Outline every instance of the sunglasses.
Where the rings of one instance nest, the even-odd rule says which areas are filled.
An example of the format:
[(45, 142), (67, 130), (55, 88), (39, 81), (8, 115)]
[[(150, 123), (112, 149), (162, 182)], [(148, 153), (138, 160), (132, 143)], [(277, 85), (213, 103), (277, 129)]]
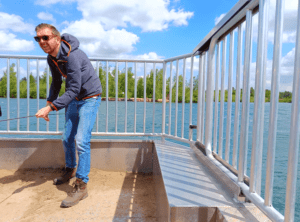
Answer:
[(43, 39), (44, 41), (48, 41), (49, 40), (51, 36), (55, 36), (56, 35), (52, 35), (50, 36), (45, 35), (40, 37), (36, 36), (33, 38), (38, 42), (42, 41), (40, 40)]

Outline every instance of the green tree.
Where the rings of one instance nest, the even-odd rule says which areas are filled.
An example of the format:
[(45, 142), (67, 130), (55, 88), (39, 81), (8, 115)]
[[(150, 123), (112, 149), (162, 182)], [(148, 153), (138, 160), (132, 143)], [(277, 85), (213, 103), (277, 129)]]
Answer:
[(143, 98), (144, 96), (144, 80), (143, 78), (139, 78), (137, 84), (137, 98)]
[(108, 75), (108, 97), (116, 98), (115, 97), (115, 71), (114, 69), (112, 73), (109, 72)]
[(102, 97), (106, 97), (106, 70), (105, 72), (101, 66), (99, 69), (99, 77), (102, 87)]
[(30, 98), (36, 98), (37, 96), (37, 87), (35, 79), (32, 74), (31, 72), (30, 77)]
[[(9, 74), (10, 80), (9, 78), (10, 84), (10, 97), (12, 98), (16, 98), (17, 96), (17, 79), (15, 69), (15, 65), (13, 62), (9, 70)], [(0, 87), (0, 96), (3, 97), (7, 97), (7, 72), (4, 72), (4, 76), (1, 78)]]
[[(180, 75), (178, 77), (178, 102), (182, 102), (182, 98), (183, 82), (183, 77), (184, 76)], [(172, 102), (176, 102), (176, 76), (173, 78), (174, 86), (172, 88)]]
[(4, 71), (4, 75), (1, 79), (0, 84), (0, 97), (7, 97), (7, 76), (5, 72)]
[(158, 70), (160, 71), (156, 70), (157, 75), (156, 73), (156, 83), (155, 94), (155, 98), (156, 100), (161, 99), (162, 99), (163, 85), (163, 69)]
[(149, 74), (146, 78), (146, 97), (149, 98), (153, 98), (153, 73), (154, 75), (153, 70), (151, 70), (150, 75)]
[(271, 92), (270, 90), (266, 89), (265, 92), (265, 100), (266, 102), (270, 102)]
[(26, 77), (25, 77), (21, 79), (20, 84), (20, 98), (27, 98), (27, 81)]

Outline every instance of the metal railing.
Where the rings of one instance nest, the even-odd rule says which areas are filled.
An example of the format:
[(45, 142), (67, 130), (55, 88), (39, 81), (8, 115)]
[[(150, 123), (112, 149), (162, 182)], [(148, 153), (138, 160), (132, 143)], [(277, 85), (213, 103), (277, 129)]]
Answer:
[[(118, 131), (118, 81), (115, 82), (115, 113), (109, 113), (109, 102), (106, 102), (106, 115), (105, 130), (99, 132), (98, 116), (96, 130), (92, 135), (103, 136), (155, 136), (172, 139), (187, 143), (192, 143), (191, 136), (185, 135), (185, 125), (197, 124), (196, 140), (204, 144), (207, 156), (216, 162), (214, 155), (218, 155), (219, 159), (228, 164), (232, 158), (231, 166), (237, 171), (237, 175), (225, 170), (230, 178), (237, 182), (244, 195), (263, 211), (272, 221), (294, 221), (295, 200), (299, 143), (300, 70), (298, 62), (294, 65), (293, 95), (291, 117), (285, 211), (284, 216), (272, 206), (273, 196), (273, 189), (278, 108), (279, 83), (281, 67), (280, 61), (281, 57), (283, 21), (283, 0), (277, 0), (276, 9), (276, 21), (274, 43), (271, 93), (270, 116), (269, 126), (265, 193), (265, 199), (261, 197), (263, 135), (265, 106), (265, 83), (267, 55), (267, 37), (269, 0), (240, 0), (232, 9), (200, 43), (191, 53), (164, 60), (138, 60), (90, 58), (96, 65), (96, 70), (99, 70), (99, 64), (104, 62), (106, 69), (106, 101), (108, 101), (108, 85), (109, 63), (115, 63), (115, 79), (118, 79), (118, 68), (120, 64), (125, 65), (125, 87), (124, 132)], [(253, 38), (252, 34), (253, 30), (252, 18), (257, 12), (259, 16), (255, 82), (255, 91), (251, 155), (251, 166), (249, 178), (249, 186), (243, 182), (247, 173), (250, 93), (250, 67), (252, 59)], [(144, 85), (143, 128), (142, 132), (137, 132), (137, 64), (144, 64)], [(155, 131), (155, 116), (156, 68), (157, 64), (162, 64), (163, 73), (162, 98), (161, 132)], [(146, 132), (146, 89), (147, 65), (153, 66), (153, 109), (152, 132)], [(128, 124), (127, 118), (128, 112), (127, 100), (128, 74), (128, 63), (133, 63), (135, 83), (134, 98), (134, 124), (133, 131), (129, 132), (127, 128)], [(17, 130), (11, 131), (7, 120), (7, 131), (0, 131), (0, 134), (46, 134), (53, 135), (62, 134), (59, 130), (59, 119), (57, 115), (56, 131), (49, 131), (48, 122), (46, 131), (39, 131), (39, 122), (37, 122), (37, 131), (29, 131), (29, 118), (27, 120), (27, 131), (19, 131), (19, 120), (17, 124)], [(7, 71), (10, 67), (10, 59), (17, 59), (17, 78), (19, 82), (20, 68), (20, 59), (27, 59), (27, 79), (29, 79), (29, 60), (34, 58), (37, 62), (36, 69), (39, 74), (39, 61), (46, 57), (0, 55), (0, 59), (7, 59)], [(198, 68), (198, 94), (197, 113), (193, 113), (193, 87), (197, 87), (192, 80)], [(300, 25), (297, 25), (297, 31), (295, 61), (300, 60)], [(190, 92), (189, 116), (187, 124), (185, 110), (186, 86), (189, 86)], [(235, 110), (232, 109), (232, 86), (234, 69), (236, 85)], [(181, 116), (179, 116), (179, 82), (180, 71), (182, 75), (182, 93)], [(225, 75), (228, 79), (227, 116), (225, 116)], [(112, 115), (115, 115), (115, 133), (108, 130), (109, 121)], [(20, 104), (19, 83), (17, 88), (17, 111), (17, 117), (19, 117)], [(9, 119), (10, 102), (8, 86), (7, 91), (7, 118)], [(27, 113), (29, 117), (29, 82), (27, 81)], [(243, 81), (242, 108), (240, 109), (241, 90), (240, 83), (241, 79)], [(172, 96), (175, 85), (175, 104), (172, 104)], [(49, 68), (47, 68), (47, 94), (49, 82)], [(298, 24), (300, 24), (300, 11), (298, 9)], [(169, 89), (169, 103), (167, 104), (167, 91)], [(37, 106), (39, 109), (39, 96), (37, 92)], [(39, 91), (39, 78), (37, 78), (37, 91)], [(235, 42), (237, 42), (237, 52), (235, 57)], [(10, 83), (8, 74), (7, 84), (9, 87)], [(226, 138), (222, 137), (226, 128)], [(179, 129), (178, 123), (181, 118), (181, 125)], [(174, 77), (173, 67), (176, 62)], [(197, 121), (192, 120), (196, 114)], [(226, 45), (229, 37), (229, 47)], [(189, 69), (190, 76), (186, 76)], [(226, 118), (226, 127), (223, 123)], [(178, 129), (182, 131), (179, 136)], [(223, 143), (225, 138), (225, 151)], [(189, 84), (184, 83), (189, 79)], [(230, 117), (233, 112), (235, 117)], [(195, 66), (197, 60), (199, 66)], [(189, 67), (186, 62), (190, 62)], [(229, 48), (229, 52), (225, 51)]]

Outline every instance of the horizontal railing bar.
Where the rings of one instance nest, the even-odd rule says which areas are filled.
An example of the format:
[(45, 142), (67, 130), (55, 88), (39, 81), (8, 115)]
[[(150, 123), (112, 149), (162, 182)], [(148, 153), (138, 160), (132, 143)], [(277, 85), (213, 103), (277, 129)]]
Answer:
[(193, 51), (194, 52), (198, 51), (200, 49), (205, 45), (208, 44), (214, 35), (219, 32), (219, 31), (224, 25), (230, 21), (231, 21), (232, 17), (238, 13), (239, 11), (243, 9), (248, 2), (250, 2), (250, 0), (239, 0), (234, 6), (216, 25), (204, 38), (195, 48)]
[(256, 193), (253, 193), (249, 191), (249, 187), (244, 183), (240, 182), (238, 183), (242, 190), (244, 195), (255, 205), (269, 217), (272, 221), (283, 222), (284, 220), (284, 216), (275, 209), (274, 207), (270, 206), (266, 206), (265, 207), (263, 198)]
[(12, 55), (4, 54), (0, 54), (0, 58), (4, 58), (15, 59), (47, 59), (47, 56), (39, 56), (23, 55)]
[(249, 4), (239, 12), (224, 26), (217, 32), (215, 37), (219, 39), (221, 39), (229, 33), (236, 28), (243, 22), (246, 20), (246, 13), (248, 10), (252, 11), (253, 16), (257, 11), (256, 10), (256, 9), (259, 3), (259, 0), (254, 0), (251, 2), (249, 2)]
[[(277, 211), (274, 207), (266, 206), (264, 205), (264, 201), (260, 196), (255, 193), (253, 193), (249, 192), (249, 188), (246, 184), (242, 182), (238, 182), (238, 184), (242, 190), (243, 194), (255, 205), (269, 217), (272, 221), (276, 221), (280, 222), (284, 220), (284, 218), (282, 214)], [(212, 156), (208, 155), (208, 158), (218, 167), (230, 178), (234, 181), (236, 182), (238, 181), (238, 177), (237, 177), (228, 169), (224, 166), (217, 160)]]
[[(121, 59), (105, 58), (101, 58), (89, 57), (90, 61), (101, 61), (118, 62), (138, 62), (145, 63), (143, 62), (150, 63), (162, 63), (165, 61), (161, 59), (151, 60), (153, 59)], [(0, 58), (20, 59), (47, 59), (47, 56), (41, 56), (23, 55), (14, 55), (0, 54)]]
[[(213, 151), (212, 153), (213, 157), (217, 160), (224, 166), (229, 170), (236, 176), (238, 176), (238, 170), (236, 169), (226, 161), (220, 157), (217, 153)], [(244, 183), (249, 186), (250, 182), (250, 178), (248, 176), (244, 175)]]
[[(164, 60), (165, 62), (169, 62), (178, 60), (190, 57), (194, 55), (193, 53), (190, 53), (186, 54), (170, 58)], [(195, 55), (195, 56), (199, 54), (198, 53), (196, 54)]]
[(106, 58), (108, 59), (104, 58), (101, 58), (89, 57), (90, 61), (101, 61), (118, 62), (134, 62), (132, 63), (136, 62), (141, 63), (147, 62), (145, 63), (163, 63), (164, 61), (165, 60), (159, 59), (160, 60), (143, 59), (145, 60), (141, 59), (120, 59)]
[[(107, 132), (92, 132), (92, 136), (153, 136), (158, 137), (162, 136), (162, 133), (125, 133), (120, 132), (116, 133), (112, 132), (105, 133)], [(59, 132), (51, 131), (0, 131), (0, 134), (4, 134), (21, 135), (25, 134), (28, 135), (62, 135), (63, 133), (63, 131), (57, 131)]]
[(166, 134), (162, 135), (166, 138), (168, 138), (174, 140), (175, 140), (189, 144), (194, 144), (195, 142), (196, 141), (191, 141), (187, 139), (179, 137)]

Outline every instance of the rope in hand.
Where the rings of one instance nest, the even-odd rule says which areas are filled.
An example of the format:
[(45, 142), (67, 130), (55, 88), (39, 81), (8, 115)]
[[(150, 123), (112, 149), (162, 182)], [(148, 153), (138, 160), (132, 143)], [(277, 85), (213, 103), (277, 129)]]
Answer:
[[(28, 116), (15, 118), (3, 120), (0, 120), (0, 122), (9, 121), (19, 119), (33, 117), (37, 117), (34, 115), (30, 116)], [(61, 113), (57, 114), (47, 114), (50, 115), (58, 115), (56, 116), (60, 115), (64, 115), (66, 113)]]

